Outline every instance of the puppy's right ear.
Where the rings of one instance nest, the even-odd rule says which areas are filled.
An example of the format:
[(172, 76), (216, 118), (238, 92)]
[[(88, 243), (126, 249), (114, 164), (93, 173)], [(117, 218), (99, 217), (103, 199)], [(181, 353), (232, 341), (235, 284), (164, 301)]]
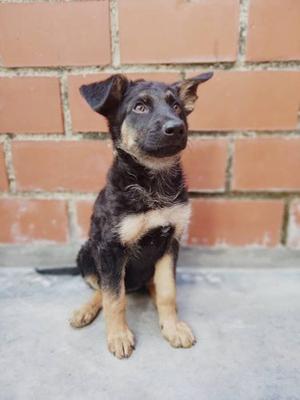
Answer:
[(116, 74), (103, 81), (93, 83), (86, 85), (82, 85), (79, 90), (81, 94), (93, 110), (102, 115), (107, 117), (113, 113), (118, 106), (128, 85), (128, 81), (126, 77), (120, 74)]

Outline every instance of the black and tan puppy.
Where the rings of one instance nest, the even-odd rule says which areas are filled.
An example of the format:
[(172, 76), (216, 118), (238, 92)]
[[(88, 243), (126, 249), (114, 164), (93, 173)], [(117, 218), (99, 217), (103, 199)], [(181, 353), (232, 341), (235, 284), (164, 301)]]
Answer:
[(108, 174), (106, 186), (99, 194), (94, 206), (88, 240), (80, 250), (77, 260), (78, 266), (85, 280), (96, 291), (90, 301), (75, 312), (70, 322), (73, 327), (82, 327), (91, 323), (103, 306), (106, 324), (108, 348), (118, 358), (129, 357), (134, 347), (134, 337), (127, 324), (125, 312), (125, 293), (147, 286), (156, 304), (159, 316), (159, 321), (163, 336), (175, 347), (191, 347), (195, 342), (195, 337), (186, 323), (178, 320), (176, 309), (175, 271), (179, 242), (190, 216), (190, 209), (182, 169), (180, 163), (180, 153), (187, 145), (187, 115), (192, 112), (197, 96), (197, 86), (212, 77), (212, 73), (205, 73), (195, 77), (169, 85), (162, 83), (139, 80), (130, 82), (124, 75), (114, 75), (104, 81), (82, 86), (79, 91), (93, 109), (107, 118), (114, 147), (115, 158)]

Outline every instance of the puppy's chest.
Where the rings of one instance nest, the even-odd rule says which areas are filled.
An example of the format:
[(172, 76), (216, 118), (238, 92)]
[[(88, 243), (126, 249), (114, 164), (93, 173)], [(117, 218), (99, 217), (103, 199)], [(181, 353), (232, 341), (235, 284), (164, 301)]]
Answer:
[(150, 210), (146, 212), (135, 214), (131, 214), (123, 217), (118, 227), (118, 232), (121, 242), (126, 245), (132, 245), (138, 242), (142, 237), (155, 228), (166, 227), (170, 226), (174, 228), (174, 235), (179, 240), (190, 218), (190, 205), (186, 203), (183, 204), (177, 204), (170, 207), (166, 207)]

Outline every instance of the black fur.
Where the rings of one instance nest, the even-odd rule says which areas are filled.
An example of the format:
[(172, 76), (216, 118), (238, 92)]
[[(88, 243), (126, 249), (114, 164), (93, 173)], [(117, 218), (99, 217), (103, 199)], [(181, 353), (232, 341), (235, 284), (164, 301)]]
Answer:
[[(108, 174), (105, 188), (100, 192), (94, 205), (88, 241), (82, 247), (77, 258), (77, 264), (83, 276), (96, 275), (101, 286), (118, 293), (124, 267), (126, 290), (135, 290), (145, 285), (153, 276), (155, 263), (169, 250), (177, 260), (178, 243), (174, 236), (174, 226), (157, 227), (149, 232), (132, 246), (124, 246), (120, 240), (117, 227), (125, 216), (188, 202), (188, 198), (178, 154), (187, 144), (187, 115), (191, 110), (191, 105), (196, 99), (196, 89), (199, 84), (210, 78), (213, 74), (203, 74), (195, 78), (169, 85), (163, 83), (140, 81), (131, 82), (121, 75), (114, 75), (105, 81), (81, 87), (81, 93), (93, 109), (107, 118), (116, 154)], [(134, 146), (130, 147), (126, 142), (122, 128), (128, 130), (124, 133), (134, 140)], [(156, 163), (160, 162), (161, 166), (156, 169)]]
[[(83, 276), (94, 274), (100, 275), (105, 285), (117, 290), (121, 274), (124, 258), (129, 258), (126, 268), (125, 282), (127, 291), (138, 289), (146, 284), (152, 277), (155, 263), (165, 252), (170, 246), (174, 230), (173, 226), (168, 230), (160, 228), (155, 229), (142, 238), (133, 248), (125, 248), (120, 245), (119, 239), (112, 228), (117, 226), (123, 216), (145, 212), (153, 208), (142, 194), (130, 189), (130, 185), (136, 184), (148, 192), (150, 191), (156, 194), (158, 199), (154, 206), (155, 208), (164, 207), (164, 203), (159, 204), (160, 195), (172, 198), (176, 195), (176, 199), (169, 205), (184, 203), (188, 201), (182, 170), (179, 163), (172, 166), (172, 173), (161, 179), (162, 172), (154, 172), (139, 164), (129, 155), (120, 150), (109, 172), (106, 186), (99, 194), (94, 206), (89, 235), (89, 239), (83, 246), (78, 254), (77, 263)], [(140, 278), (140, 284), (137, 283)]]

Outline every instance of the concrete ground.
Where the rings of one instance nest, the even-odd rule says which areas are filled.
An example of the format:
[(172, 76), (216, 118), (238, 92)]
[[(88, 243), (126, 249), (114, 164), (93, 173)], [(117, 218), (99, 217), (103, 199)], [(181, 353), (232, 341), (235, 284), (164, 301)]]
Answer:
[[(223, 268), (216, 268), (202, 264), (201, 268), (192, 266), (179, 268), (178, 279), (178, 304), (180, 316), (191, 325), (199, 341), (192, 349), (174, 349), (161, 337), (154, 307), (146, 294), (139, 293), (128, 296), (128, 321), (137, 338), (136, 349), (130, 359), (120, 360), (114, 358), (106, 349), (103, 315), (99, 316), (93, 324), (80, 330), (71, 329), (67, 321), (72, 311), (90, 296), (90, 290), (78, 276), (43, 276), (36, 274), (32, 268), (0, 267), (0, 307), (1, 311), (0, 328), (0, 400), (64, 400), (68, 399), (135, 400), (177, 399), (218, 400), (292, 400), (300, 398), (300, 271), (295, 265), (296, 257), (290, 267), (271, 269), (264, 256), (260, 263), (253, 268), (231, 268), (224, 257)], [(239, 263), (243, 266), (249, 258), (245, 257)]]

